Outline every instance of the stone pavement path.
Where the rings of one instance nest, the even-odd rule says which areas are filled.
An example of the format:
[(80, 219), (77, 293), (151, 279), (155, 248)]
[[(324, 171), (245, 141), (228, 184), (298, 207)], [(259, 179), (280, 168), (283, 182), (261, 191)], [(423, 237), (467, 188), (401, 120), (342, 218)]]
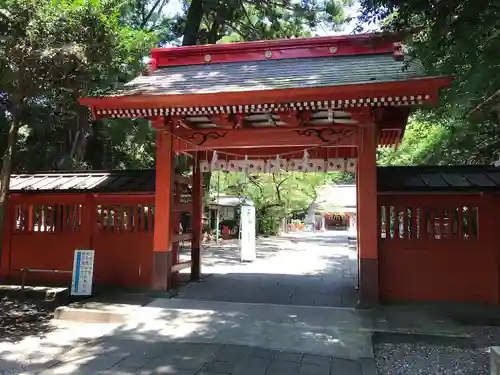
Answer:
[[(156, 343), (155, 347), (145, 352), (139, 350), (135, 352), (117, 352), (112, 349), (104, 349), (105, 354), (98, 356), (87, 356), (60, 363), (40, 373), (44, 375), (63, 373), (76, 373), (80, 375), (94, 374), (111, 375), (127, 375), (138, 374), (142, 375), (163, 374), (194, 375), (290, 375), (296, 374), (305, 375), (361, 375), (361, 363), (352, 360), (335, 358), (326, 356), (265, 349), (247, 346), (191, 343)], [(78, 371), (74, 371), (75, 362), (79, 362)]]
[(21, 342), (10, 342), (7, 340), (1, 340), (0, 345), (0, 374), (4, 375), (25, 374), (37, 374), (48, 367), (53, 366), (60, 363), (60, 357), (66, 353), (77, 348), (85, 347), (87, 342), (111, 333), (120, 325), (116, 324), (96, 324), (56, 321), (52, 321), (53, 330), (45, 335), (25, 337)]
[(250, 263), (240, 263), (237, 241), (223, 242), (220, 246), (214, 245), (204, 251), (202, 271), (206, 276), (202, 283), (191, 285), (180, 292), (178, 298), (217, 301), (334, 307), (355, 307), (357, 302), (357, 254), (355, 248), (348, 246), (347, 232), (338, 232), (333, 231), (321, 233), (292, 234), (285, 237), (261, 239), (257, 242), (257, 260)]
[(350, 308), (356, 304), (356, 250), (347, 246), (347, 236), (337, 233), (327, 233), (315, 235), (299, 235), (258, 240), (257, 261), (241, 264), (236, 241), (204, 250), (203, 274), (212, 274), (197, 284), (193, 284), (182, 290), (176, 299), (156, 299), (147, 305), (131, 311), (127, 322), (83, 345), (78, 345), (44, 361), (24, 367), (25, 372), (4, 372), (11, 374), (94, 374), (123, 375), (127, 374), (234, 375), (375, 375), (371, 335), (371, 320), (358, 311)]

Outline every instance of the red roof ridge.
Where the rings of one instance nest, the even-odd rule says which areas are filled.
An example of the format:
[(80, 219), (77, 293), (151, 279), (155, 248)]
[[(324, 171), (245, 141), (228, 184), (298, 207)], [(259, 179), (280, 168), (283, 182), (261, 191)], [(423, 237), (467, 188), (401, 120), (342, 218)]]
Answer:
[(160, 48), (154, 48), (151, 52), (152, 63), (151, 69), (154, 70), (159, 67), (179, 65), (206, 64), (213, 63), (247, 61), (254, 61), (270, 59), (312, 57), (333, 55), (337, 56), (342, 55), (372, 54), (379, 53), (394, 53), (395, 57), (402, 57), (401, 46), (402, 35), (397, 33), (369, 33), (365, 34), (359, 34), (313, 37), (252, 41), (176, 47)]

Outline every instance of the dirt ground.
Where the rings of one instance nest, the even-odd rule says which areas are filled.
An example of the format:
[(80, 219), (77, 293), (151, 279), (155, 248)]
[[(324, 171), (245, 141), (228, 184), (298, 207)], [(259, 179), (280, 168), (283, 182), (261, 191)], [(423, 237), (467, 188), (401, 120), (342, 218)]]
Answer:
[(11, 297), (4, 296), (0, 298), (0, 337), (2, 342), (17, 342), (28, 336), (40, 336), (50, 332), (53, 328), (51, 321), (55, 307), (43, 301), (25, 300), (17, 300)]

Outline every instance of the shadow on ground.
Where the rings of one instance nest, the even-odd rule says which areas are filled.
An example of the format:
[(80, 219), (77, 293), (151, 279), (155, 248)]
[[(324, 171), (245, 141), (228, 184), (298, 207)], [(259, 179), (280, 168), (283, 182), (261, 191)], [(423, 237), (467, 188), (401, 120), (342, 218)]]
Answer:
[(218, 274), (205, 277), (202, 282), (180, 291), (176, 298), (215, 301), (291, 305), (306, 306), (339, 307), (356, 307), (358, 296), (356, 288), (356, 278), (348, 274), (342, 283), (338, 277), (334, 279), (317, 275), (262, 274), (249, 273), (231, 274)]
[[(208, 267), (216, 266), (241, 265), (241, 257), (239, 252), (236, 248), (238, 243), (233, 243), (225, 244), (223, 243), (218, 246), (212, 246), (204, 250), (203, 266)], [(257, 259), (266, 259), (275, 255), (284, 249), (281, 247), (277, 246), (276, 242), (259, 241), (256, 250), (256, 255)]]
[(358, 299), (357, 286), (357, 252), (348, 246), (347, 233), (327, 232), (318, 234), (310, 233), (303, 233), (281, 237), (258, 239), (256, 246), (256, 261), (248, 263), (241, 263), (238, 241), (233, 240), (205, 249), (202, 270), (206, 275), (201, 283), (192, 285), (180, 291), (177, 298), (212, 301), (332, 307), (355, 307)]
[(2, 342), (17, 342), (28, 336), (42, 336), (51, 331), (53, 327), (50, 323), (53, 316), (53, 312), (55, 307), (48, 303), (41, 301), (23, 300), (17, 300), (7, 297), (0, 298), (0, 335)]
[[(157, 307), (153, 304), (123, 326), (118, 327), (109, 335), (93, 340), (82, 346), (76, 346), (51, 360), (42, 359), (44, 351), (54, 351), (55, 342), (48, 345), (42, 341), (36, 353), (31, 356), (29, 363), (18, 361), (6, 351), (1, 354), (0, 373), (14, 373), (27, 372), (45, 374), (65, 373), (80, 374), (138, 374), (145, 375), (162, 373), (187, 375), (219, 373), (235, 375), (255, 375), (274, 374), (274, 370), (290, 374), (315, 374), (360, 375), (360, 363), (350, 357), (350, 350), (357, 356), (361, 346), (367, 343), (359, 338), (354, 339), (328, 324), (332, 314), (322, 313), (312, 313), (304, 308), (290, 307), (286, 310), (279, 306), (275, 312), (257, 307), (250, 314), (248, 308), (238, 304), (215, 307), (211, 305), (196, 307), (188, 310), (177, 307), (163, 308), (162, 304), (169, 306), (168, 300), (162, 300)], [(353, 325), (352, 319), (359, 319), (352, 311), (340, 311), (337, 324)], [(341, 353), (346, 355), (335, 356), (347, 359), (333, 358), (329, 355), (307, 350), (304, 341), (313, 348), (319, 345), (324, 352)], [(281, 342), (286, 348), (274, 345), (276, 341)], [(286, 328), (292, 323), (297, 329)], [(45, 372), (39, 372), (48, 367), (52, 367)], [(282, 333), (276, 337), (276, 330)], [(262, 349), (262, 345), (272, 349)]]

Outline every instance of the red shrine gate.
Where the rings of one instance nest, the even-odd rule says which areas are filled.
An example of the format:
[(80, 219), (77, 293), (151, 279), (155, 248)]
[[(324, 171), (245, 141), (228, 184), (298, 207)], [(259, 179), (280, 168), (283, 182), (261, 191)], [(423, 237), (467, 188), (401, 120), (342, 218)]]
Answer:
[(195, 163), (193, 178), (193, 200), (198, 208), (193, 213), (193, 262), (194, 274), (199, 274), (199, 241), (201, 230), (201, 161), (212, 161), (213, 151), (232, 155), (228, 165), (260, 159), (258, 155), (266, 155), (266, 164), (284, 154), (290, 159), (302, 158), (304, 149), (309, 149), (309, 158), (317, 160), (348, 158), (357, 160), (360, 299), (365, 304), (377, 303), (379, 294), (378, 277), (379, 266), (376, 156), (376, 148), (397, 145), (401, 138), (411, 109), (418, 106), (435, 104), (438, 99), (438, 89), (451, 83), (449, 77), (427, 77), (416, 62), (405, 63), (401, 45), (397, 36), (365, 35), (313, 38), (183, 47), (152, 50), (149, 73), (131, 81), (114, 96), (81, 99), (81, 104), (89, 107), (94, 118), (117, 117), (141, 117), (150, 119), (157, 131), (156, 205), (152, 261), (153, 276), (151, 286), (155, 289), (168, 289), (173, 261), (172, 256), (175, 216), (183, 204), (173, 201), (174, 152), (193, 155)]

